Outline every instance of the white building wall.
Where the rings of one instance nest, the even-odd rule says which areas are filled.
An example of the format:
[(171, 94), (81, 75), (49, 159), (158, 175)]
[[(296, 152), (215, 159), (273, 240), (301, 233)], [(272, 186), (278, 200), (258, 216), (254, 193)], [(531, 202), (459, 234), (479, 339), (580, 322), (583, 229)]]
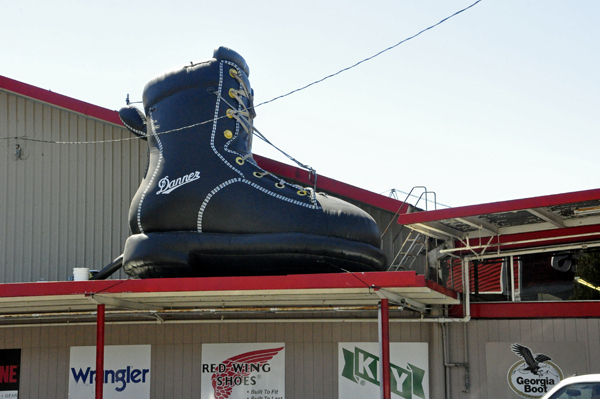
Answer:
[[(145, 171), (147, 157), (146, 144), (139, 139), (93, 144), (53, 144), (22, 139), (81, 142), (115, 140), (132, 136), (125, 128), (4, 91), (0, 89), (0, 283), (67, 280), (75, 266), (99, 270), (122, 253), (122, 247), (129, 234), (127, 219), (129, 204)], [(21, 157), (17, 158), (17, 148), (21, 149)]]

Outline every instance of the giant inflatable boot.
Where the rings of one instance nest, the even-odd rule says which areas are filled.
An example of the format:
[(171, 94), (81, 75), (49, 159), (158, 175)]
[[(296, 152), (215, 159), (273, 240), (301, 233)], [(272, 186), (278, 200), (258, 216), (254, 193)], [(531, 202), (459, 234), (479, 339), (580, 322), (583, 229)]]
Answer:
[(147, 139), (149, 150), (149, 165), (145, 176), (131, 204), (129, 218), (132, 235), (127, 239), (123, 255), (123, 268), (129, 275), (144, 278), (190, 276), (261, 275), (384, 270), (385, 257), (380, 248), (380, 232), (375, 222), (366, 212), (337, 198), (286, 182), (257, 166), (252, 156), (253, 91), (248, 80), (249, 69), (242, 57), (231, 49), (219, 47), (210, 60), (173, 69), (151, 80), (144, 89), (143, 99), (145, 115), (131, 106), (120, 110), (121, 119), (132, 132)]

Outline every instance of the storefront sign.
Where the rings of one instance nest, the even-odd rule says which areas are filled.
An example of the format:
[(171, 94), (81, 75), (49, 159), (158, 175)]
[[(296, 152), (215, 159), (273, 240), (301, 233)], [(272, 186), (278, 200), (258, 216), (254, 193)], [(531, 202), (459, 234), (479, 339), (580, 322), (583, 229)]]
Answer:
[[(339, 399), (361, 399), (367, 397), (379, 397), (381, 380), (380, 370), (379, 349), (379, 343), (339, 343), (338, 360), (340, 373), (339, 378)], [(392, 397), (410, 399), (416, 398), (429, 399), (428, 364), (428, 343), (390, 343), (390, 385)]]
[(285, 343), (248, 343), (246, 344), (202, 344), (202, 353), (201, 398), (212, 399), (285, 399)]
[[(107, 346), (103, 349), (105, 354), (104, 369), (104, 385), (103, 390), (105, 399), (128, 398), (150, 398), (150, 385), (151, 345), (129, 345), (127, 346)], [(70, 347), (69, 387), (69, 399), (75, 399), (94, 398), (96, 373), (96, 347), (92, 346), (84, 347)]]
[(570, 375), (587, 373), (587, 364), (585, 347), (582, 343), (574, 342), (499, 342), (486, 343), (486, 356), (488, 392), (494, 392), (497, 397), (535, 399), (541, 397), (565, 377)]
[(20, 374), (20, 369), (21, 349), (0, 349), (0, 399), (18, 398)]
[(511, 345), (512, 351), (521, 359), (513, 364), (509, 370), (507, 377), (510, 388), (521, 397), (526, 398), (538, 398), (542, 396), (555, 385), (564, 378), (562, 371), (552, 360), (548, 355), (541, 353), (534, 353), (530, 348), (517, 343)]

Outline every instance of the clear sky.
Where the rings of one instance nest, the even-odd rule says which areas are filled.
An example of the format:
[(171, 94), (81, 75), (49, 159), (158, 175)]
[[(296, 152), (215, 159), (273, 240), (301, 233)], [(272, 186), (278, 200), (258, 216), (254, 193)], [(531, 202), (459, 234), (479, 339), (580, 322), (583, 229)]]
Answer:
[[(598, 188), (600, 127), (600, 51), (600, 0), (484, 0), (470, 10), (368, 62), (300, 92), (258, 108), (255, 126), (280, 148), (323, 175), (379, 193), (395, 188), (407, 192), (415, 185), (436, 192), (439, 203), (457, 206)], [(132, 101), (141, 100), (142, 89), (152, 77), (175, 65), (211, 58), (213, 49), (220, 45), (231, 47), (242, 55), (250, 66), (250, 78), (257, 104), (286, 93), (346, 67), (387, 48), (473, 3), (476, 0), (373, 0), (137, 1), (0, 0), (2, 19), (0, 26), (0, 75), (115, 110), (124, 105), (127, 93)], [(255, 139), (254, 153), (284, 161), (283, 157), (260, 141)]]

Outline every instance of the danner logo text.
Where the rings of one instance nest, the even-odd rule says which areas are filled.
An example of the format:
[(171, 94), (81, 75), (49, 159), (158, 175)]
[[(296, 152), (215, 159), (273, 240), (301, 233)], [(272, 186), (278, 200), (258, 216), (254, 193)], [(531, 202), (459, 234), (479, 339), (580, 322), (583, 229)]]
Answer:
[(156, 194), (169, 194), (174, 190), (186, 184), (196, 180), (200, 179), (200, 173), (198, 170), (187, 175), (180, 177), (175, 180), (169, 180), (169, 177), (167, 176), (163, 178), (158, 182), (159, 190)]

